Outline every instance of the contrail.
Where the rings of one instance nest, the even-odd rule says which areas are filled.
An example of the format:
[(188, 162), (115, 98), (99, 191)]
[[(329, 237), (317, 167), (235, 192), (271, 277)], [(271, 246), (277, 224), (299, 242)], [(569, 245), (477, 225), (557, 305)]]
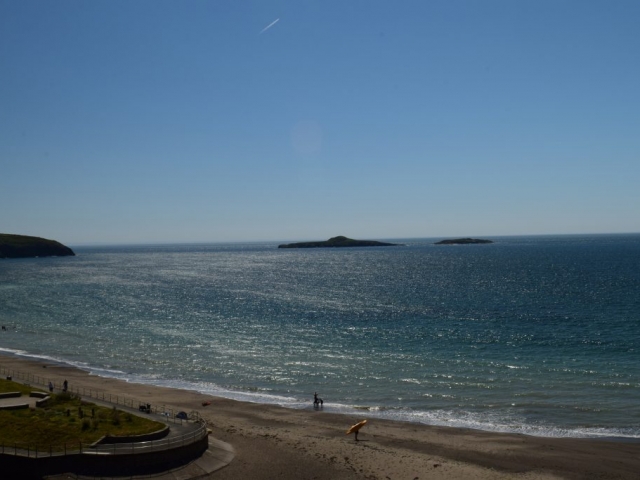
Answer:
[(278, 17), (277, 19), (265, 27), (259, 34), (261, 34), (268, 30), (269, 29), (277, 23), (280, 19)]

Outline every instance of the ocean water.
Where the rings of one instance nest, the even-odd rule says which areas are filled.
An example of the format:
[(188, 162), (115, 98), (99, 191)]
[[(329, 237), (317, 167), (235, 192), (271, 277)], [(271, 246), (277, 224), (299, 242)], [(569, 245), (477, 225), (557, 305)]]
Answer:
[(68, 363), (98, 374), (138, 382), (192, 389), (230, 398), (277, 404), (292, 408), (310, 408), (314, 390), (325, 400), (324, 410), (372, 418), (379, 417), (422, 423), (545, 436), (640, 438), (640, 235), (510, 237), (495, 238), (492, 245), (434, 246), (434, 239), (405, 240), (403, 247), (281, 250), (274, 243), (111, 247), (75, 247), (77, 257), (0, 260), (0, 323), (9, 329), (0, 333), (0, 351)]

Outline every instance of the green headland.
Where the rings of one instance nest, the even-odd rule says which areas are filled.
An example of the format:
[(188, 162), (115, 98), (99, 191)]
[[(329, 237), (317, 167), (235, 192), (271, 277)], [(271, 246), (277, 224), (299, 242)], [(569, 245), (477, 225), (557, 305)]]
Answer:
[(61, 256), (74, 256), (75, 254), (70, 248), (56, 241), (38, 237), (8, 234), (0, 234), (0, 258), (23, 258), (38, 257)]

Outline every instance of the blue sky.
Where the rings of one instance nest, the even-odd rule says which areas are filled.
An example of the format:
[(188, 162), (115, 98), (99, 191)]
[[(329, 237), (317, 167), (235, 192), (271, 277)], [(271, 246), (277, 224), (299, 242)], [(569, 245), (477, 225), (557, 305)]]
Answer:
[(640, 2), (634, 1), (243, 1), (0, 1), (0, 232), (44, 236), (69, 244), (324, 239), (341, 234), (356, 238), (387, 238), (624, 232), (640, 232)]

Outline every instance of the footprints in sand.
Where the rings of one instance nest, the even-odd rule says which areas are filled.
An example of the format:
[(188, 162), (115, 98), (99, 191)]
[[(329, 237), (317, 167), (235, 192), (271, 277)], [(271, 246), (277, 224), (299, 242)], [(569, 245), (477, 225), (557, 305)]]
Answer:
[(259, 436), (266, 439), (272, 439), (276, 441), (277, 442), (282, 442), (284, 441), (280, 438), (279, 438), (278, 434), (270, 434), (267, 433), (258, 435)]

